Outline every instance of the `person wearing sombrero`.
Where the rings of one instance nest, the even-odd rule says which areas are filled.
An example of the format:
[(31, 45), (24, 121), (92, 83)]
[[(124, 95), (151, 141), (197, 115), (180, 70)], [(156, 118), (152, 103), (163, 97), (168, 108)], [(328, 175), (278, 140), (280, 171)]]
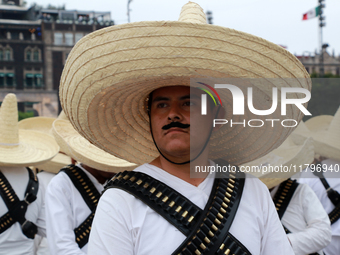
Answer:
[(340, 167), (340, 107), (334, 116), (326, 115), (322, 115), (314, 117), (299, 125), (299, 128), (295, 131), (296, 135), (304, 137), (309, 136), (313, 137), (315, 149), (315, 161), (306, 171), (302, 173), (299, 182), (308, 184), (313, 189), (328, 215), (331, 222), (332, 236), (332, 241), (324, 250), (325, 254), (330, 255), (340, 254), (340, 181), (339, 177)]
[(85, 139), (73, 128), (68, 119), (59, 117), (52, 123), (52, 132), (59, 146), (61, 151), (79, 163), (61, 167), (59, 172), (56, 176), (52, 178), (47, 188), (45, 197), (46, 205), (46, 230), (49, 249), (51, 255), (68, 254), (87, 254), (88, 242), (92, 222), (100, 195), (104, 188), (104, 184), (118, 172), (124, 169), (134, 169), (136, 165), (111, 155), (91, 144)]
[(45, 236), (45, 216), (43, 208), (43, 192), (39, 184), (38, 180), (29, 166), (35, 166), (48, 161), (58, 153), (59, 147), (53, 137), (33, 130), (23, 130), (18, 128), (18, 119), (17, 100), (15, 94), (7, 94), (3, 101), (0, 110), (0, 217), (0, 254), (28, 254), (33, 255), (34, 241), (35, 235)]
[[(201, 7), (189, 1), (182, 9), (179, 21), (155, 21), (131, 23), (109, 27), (87, 35), (74, 46), (62, 73), (60, 88), (61, 105), (76, 130), (93, 144), (115, 156), (142, 165), (131, 172), (123, 172), (115, 176), (100, 199), (92, 227), (88, 253), (95, 254), (294, 254), (279, 220), (267, 188), (257, 178), (246, 178), (240, 173), (227, 173), (225, 178), (207, 178), (216, 174), (204, 172), (195, 178), (190, 178), (190, 170), (198, 166), (205, 168), (220, 165), (225, 167), (238, 165), (265, 155), (281, 144), (293, 129), (280, 126), (259, 128), (220, 126), (212, 127), (212, 119), (231, 117), (231, 97), (227, 90), (218, 92), (219, 96), (207, 101), (206, 115), (201, 114), (201, 107), (207, 88), (214, 86), (209, 77), (220, 78), (263, 78), (264, 84), (260, 84), (254, 79), (253, 97), (257, 107), (268, 107), (270, 89), (284, 86), (311, 89), (310, 79), (302, 64), (292, 55), (281, 47), (260, 38), (227, 28), (206, 24), (206, 17)], [(304, 115), (297, 109), (290, 107), (285, 118), (299, 122)], [(208, 79), (197, 82), (190, 83), (194, 79)], [(275, 119), (283, 119), (275, 112)], [(240, 122), (240, 117), (236, 116), (235, 121)], [(263, 120), (269, 116), (258, 116)], [(203, 90), (193, 87), (202, 86)], [(298, 97), (294, 92), (292, 98)]]
[[(72, 163), (72, 159), (64, 153), (59, 151), (57, 155), (50, 160), (38, 166), (34, 169), (39, 180), (39, 186), (43, 192), (44, 196), (48, 185), (50, 181), (59, 171), (63, 167)], [(18, 122), (18, 128), (26, 130), (33, 130), (38, 131), (51, 136), (54, 138), (52, 132), (52, 125), (56, 118), (46, 117), (41, 116), (37, 117), (33, 117), (24, 119)], [(41, 237), (37, 234), (34, 240), (35, 246), (34, 253), (38, 255), (50, 255), (49, 250), (48, 243), (46, 237)], [(65, 115), (60, 114), (58, 118), (61, 118)], [(43, 208), (45, 211), (45, 206)]]
[(312, 163), (314, 159), (314, 152), (313, 139), (309, 137), (305, 139), (297, 141), (290, 135), (282, 145), (267, 155), (251, 162), (246, 163), (247, 166), (253, 166), (278, 167), (283, 166), (290, 170), (285, 173), (285, 176), (281, 175), (280, 178), (270, 178), (270, 176), (275, 176), (275, 171), (270, 172), (263, 168), (263, 173), (259, 172), (259, 178), (265, 183), (269, 190), (284, 229), (296, 255), (317, 254), (324, 254), (321, 250), (331, 242), (331, 233), (330, 222), (328, 216), (313, 190), (306, 184), (301, 183), (293, 179), (296, 172), (296, 167), (302, 166)]

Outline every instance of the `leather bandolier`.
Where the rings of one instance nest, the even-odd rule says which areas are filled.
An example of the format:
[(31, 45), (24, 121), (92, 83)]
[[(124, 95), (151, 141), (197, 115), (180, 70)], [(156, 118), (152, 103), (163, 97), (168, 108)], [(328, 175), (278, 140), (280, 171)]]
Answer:
[(91, 211), (90, 215), (74, 230), (75, 236), (75, 240), (80, 249), (88, 243), (88, 241), (92, 223), (97, 205), (100, 197), (100, 194), (97, 189), (84, 171), (80, 168), (74, 165), (68, 165), (60, 170), (67, 174), (71, 180), (73, 184), (80, 193), (85, 202)]
[[(125, 171), (116, 175), (107, 185), (105, 190), (112, 188), (116, 188), (124, 190), (143, 202), (174, 226), (187, 237), (184, 241), (172, 254), (176, 255), (179, 254), (187, 255), (194, 254), (223, 254), (246, 255), (251, 254), (229, 231), (241, 199), (245, 178), (244, 174), (240, 172), (232, 173), (226, 173), (223, 178), (216, 178), (208, 201), (203, 211), (185, 197), (165, 184), (144, 173), (132, 171)], [(226, 165), (225, 161), (221, 164)]]
[(0, 170), (0, 194), (7, 208), (8, 208), (8, 212), (1, 216), (0, 221), (0, 234), (8, 229), (17, 222), (21, 225), (22, 232), (27, 238), (34, 239), (35, 235), (37, 232), (37, 226), (33, 223), (25, 219), (25, 215), (27, 210), (28, 205), (35, 201), (37, 197), (37, 193), (39, 188), (39, 183), (33, 172), (30, 168), (27, 168), (29, 179), (27, 187), (25, 192), (25, 196), (24, 200), (20, 200), (13, 189), (11, 185), (8, 181), (4, 175)]
[[(279, 216), (280, 221), (281, 220), (295, 192), (295, 191), (299, 185), (299, 183), (295, 180), (293, 180), (289, 179), (281, 183), (273, 199), (275, 206)], [(292, 233), (291, 231), (282, 224), (283, 227), (286, 233), (287, 234)], [(313, 253), (309, 255), (318, 255), (318, 253)]]
[[(325, 178), (323, 173), (324, 169), (321, 169), (323, 170), (319, 172), (315, 171), (312, 173), (315, 175), (319, 178), (323, 185), (326, 190), (328, 198), (330, 199), (332, 203), (335, 207), (328, 215), (330, 220), (331, 224), (334, 224), (340, 217), (340, 194), (330, 186)], [(320, 163), (319, 163), (320, 165), (322, 164)]]

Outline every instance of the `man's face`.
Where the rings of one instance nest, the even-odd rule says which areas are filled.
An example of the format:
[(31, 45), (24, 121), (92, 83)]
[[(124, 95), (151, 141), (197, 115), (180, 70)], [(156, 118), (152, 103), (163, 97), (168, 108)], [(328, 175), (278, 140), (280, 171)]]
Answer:
[(152, 130), (155, 142), (164, 156), (175, 162), (184, 162), (190, 160), (190, 147), (193, 156), (198, 155), (204, 146), (212, 127), (215, 109), (211, 111), (213, 114), (201, 116), (201, 90), (195, 89), (185, 86), (173, 86), (169, 87), (165, 87), (155, 90), (152, 94), (150, 109), (150, 117)]

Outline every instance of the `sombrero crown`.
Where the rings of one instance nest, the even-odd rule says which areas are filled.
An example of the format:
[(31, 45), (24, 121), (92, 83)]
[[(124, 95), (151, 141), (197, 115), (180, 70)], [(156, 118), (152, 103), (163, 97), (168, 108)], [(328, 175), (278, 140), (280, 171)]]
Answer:
[[(140, 164), (150, 161), (158, 155), (149, 131), (148, 117), (145, 111), (145, 100), (150, 92), (160, 87), (177, 85), (190, 86), (190, 79), (203, 77), (230, 78), (246, 78), (263, 79), (266, 83), (256, 85), (254, 96), (256, 103), (263, 107), (267, 107), (272, 87), (295, 87), (311, 89), (309, 76), (302, 64), (291, 54), (281, 47), (255, 36), (227, 28), (206, 24), (205, 14), (199, 5), (190, 2), (181, 9), (180, 21), (162, 21), (138, 22), (114, 26), (95, 31), (80, 40), (74, 47), (69, 55), (61, 77), (60, 96), (62, 107), (76, 130), (93, 144), (110, 153), (126, 160)], [(250, 161), (266, 154), (280, 145), (293, 129), (280, 126), (270, 129), (260, 128), (256, 129), (224, 126), (210, 138), (210, 146), (211, 158), (223, 158), (234, 164)], [(299, 111), (290, 107), (285, 118), (300, 121), (303, 116)], [(230, 93), (220, 93), (221, 99), (228, 103), (225, 108), (230, 106)], [(280, 115), (272, 119), (283, 119)], [(292, 93), (292, 98), (300, 97)], [(227, 110), (227, 118), (232, 115)]]
[(52, 136), (37, 131), (29, 130), (19, 130), (18, 125), (18, 119), (17, 100), (15, 94), (8, 94), (5, 98), (0, 109), (0, 166), (33, 166), (48, 161), (58, 153), (59, 147)]

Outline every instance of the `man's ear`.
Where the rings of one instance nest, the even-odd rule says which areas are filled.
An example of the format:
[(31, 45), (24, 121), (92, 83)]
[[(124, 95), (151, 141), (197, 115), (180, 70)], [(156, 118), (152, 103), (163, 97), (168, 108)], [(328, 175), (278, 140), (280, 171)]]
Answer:
[[(226, 112), (223, 106), (219, 105), (218, 105), (216, 109), (215, 117), (216, 115), (215, 119), (224, 119), (225, 117)], [(217, 126), (213, 127), (213, 131), (215, 131), (219, 130), (222, 126), (223, 125), (215, 125)]]

